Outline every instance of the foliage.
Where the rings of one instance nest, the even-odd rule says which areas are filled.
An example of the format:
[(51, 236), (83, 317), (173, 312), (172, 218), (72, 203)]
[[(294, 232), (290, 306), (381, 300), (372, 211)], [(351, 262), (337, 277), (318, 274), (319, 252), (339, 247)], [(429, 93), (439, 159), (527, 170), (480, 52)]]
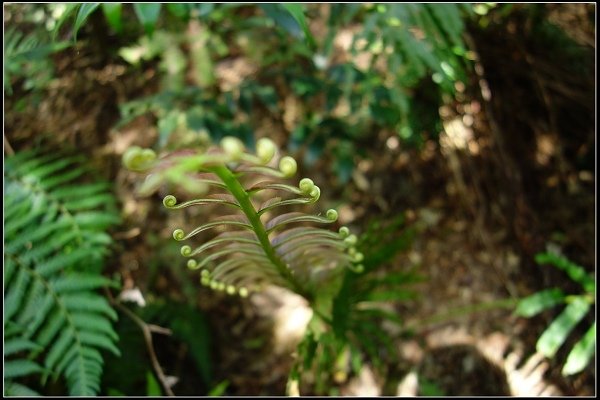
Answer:
[(110, 323), (118, 317), (104, 298), (96, 293), (95, 289), (115, 284), (100, 274), (111, 240), (106, 230), (119, 221), (114, 200), (105, 183), (82, 183), (80, 178), (91, 172), (81, 165), (81, 157), (64, 156), (58, 153), (42, 155), (27, 150), (5, 160), (4, 207), (5, 248), (4, 257), (4, 380), (6, 395), (27, 395), (33, 392), (20, 382), (31, 374), (42, 374), (42, 384), (50, 377), (65, 377), (70, 395), (93, 395), (98, 392), (103, 365), (102, 349), (118, 354), (115, 344), (117, 337)]
[(358, 375), (363, 365), (363, 355), (368, 356), (367, 361), (380, 370), (384, 366), (384, 359), (393, 360), (398, 358), (392, 342), (392, 336), (381, 326), (384, 322), (402, 329), (402, 321), (392, 307), (403, 301), (414, 298), (417, 294), (407, 286), (423, 279), (413, 268), (403, 271), (389, 271), (384, 269), (398, 252), (406, 249), (411, 242), (415, 231), (411, 229), (402, 229), (404, 219), (400, 216), (388, 222), (373, 221), (362, 235), (356, 247), (364, 253), (364, 273), (359, 275), (345, 272), (340, 290), (333, 295), (331, 329), (327, 330), (316, 321), (312, 321), (304, 338), (298, 349), (298, 361), (294, 366), (290, 374), (290, 381), (300, 381), (305, 372), (314, 371), (315, 381), (315, 389), (318, 394), (326, 394), (326, 388), (331, 388), (333, 383), (340, 383), (345, 381), (350, 372)]
[(47, 43), (42, 34), (34, 32), (26, 34), (14, 28), (10, 28), (5, 32), (4, 45), (4, 89), (6, 94), (11, 95), (13, 91), (11, 82), (16, 78), (25, 78), (24, 88), (27, 90), (32, 89), (41, 89), (45, 88), (52, 76), (53, 65), (49, 59), (50, 55), (67, 47), (69, 43), (63, 42)]
[[(296, 172), (296, 161), (288, 156), (280, 158), (277, 169), (269, 166), (276, 152), (276, 145), (268, 139), (258, 140), (256, 155), (245, 153), (243, 144), (239, 139), (227, 137), (222, 140), (220, 148), (209, 148), (205, 153), (179, 152), (157, 161), (152, 151), (132, 148), (123, 156), (124, 164), (132, 170), (146, 170), (152, 168), (148, 185), (152, 186), (166, 180), (206, 196), (179, 203), (174, 195), (167, 195), (162, 202), (168, 209), (180, 209), (198, 205), (216, 204), (235, 209), (236, 213), (214, 218), (186, 233), (181, 228), (174, 231), (173, 236), (177, 241), (187, 240), (209, 229), (226, 227), (230, 229), (194, 249), (188, 245), (181, 247), (181, 254), (189, 259), (188, 268), (202, 270), (202, 283), (216, 289), (247, 296), (251, 291), (260, 290), (266, 283), (285, 287), (311, 300), (320, 293), (325, 283), (329, 284), (343, 266), (359, 272), (363, 256), (353, 246), (357, 239), (343, 226), (339, 234), (319, 228), (297, 227), (288, 229), (288, 224), (307, 223), (331, 223), (337, 220), (337, 212), (330, 208), (323, 217), (296, 212), (277, 214), (273, 211), (280, 207), (313, 204), (320, 198), (320, 188), (307, 178), (302, 179), (297, 187), (277, 181), (292, 177)], [(292, 198), (284, 199), (278, 196), (261, 197), (265, 192), (291, 194)], [(209, 188), (216, 188), (221, 192), (206, 195)], [(271, 177), (265, 181), (261, 176)]]
[[(154, 344), (157, 351), (157, 355), (162, 361), (165, 354), (177, 352), (177, 346), (183, 344), (187, 347), (189, 355), (186, 359), (186, 367), (192, 368), (196, 393), (201, 393), (202, 386), (206, 390), (212, 382), (211, 345), (211, 338), (208, 324), (204, 314), (199, 310), (186, 303), (177, 302), (158, 298), (148, 302), (144, 307), (137, 307), (132, 311), (146, 323), (160, 326), (171, 330), (172, 334), (168, 336), (156, 335), (154, 339)], [(149, 363), (149, 357), (142, 331), (130, 318), (120, 318), (115, 328), (119, 336), (119, 348), (123, 354), (120, 358), (110, 354), (106, 358), (107, 367), (103, 377), (102, 386), (109, 396), (112, 392), (131, 396), (140, 395), (140, 388), (146, 385), (157, 395), (163, 395), (160, 387), (156, 388), (152, 368)], [(123, 371), (129, 372), (124, 376)], [(150, 395), (149, 391), (145, 394)]]
[[(221, 19), (228, 15), (228, 11), (242, 6), (238, 4), (190, 3), (167, 3), (164, 8), (162, 3), (133, 3), (131, 6), (138, 22), (143, 28), (147, 35), (152, 36), (158, 26), (161, 19), (166, 20), (169, 16), (186, 22), (191, 18), (204, 18), (209, 16), (214, 19)], [(73, 19), (72, 33), (75, 41), (78, 32), (92, 13), (101, 6), (103, 14), (110, 27), (117, 33), (122, 34), (126, 12), (123, 9), (124, 3), (71, 3), (66, 4), (54, 29), (54, 34), (57, 35), (60, 29), (66, 21)], [(304, 37), (308, 45), (315, 47), (314, 39), (308, 28), (304, 14), (305, 10), (302, 4), (268, 4), (260, 6), (268, 16), (285, 30), (297, 37)]]
[[(582, 267), (559, 255), (547, 252), (536, 255), (536, 262), (541, 265), (548, 264), (565, 272), (572, 281), (580, 285), (583, 289), (583, 294), (568, 295), (558, 288), (547, 289), (536, 293), (521, 300), (515, 311), (518, 316), (531, 317), (540, 313), (549, 308), (564, 304), (565, 308), (554, 320), (540, 336), (536, 345), (536, 349), (545, 356), (551, 358), (555, 356), (558, 350), (564, 343), (571, 332), (588, 313), (595, 302), (595, 281), (593, 276), (586, 273)], [(562, 375), (571, 375), (581, 372), (588, 364), (595, 351), (596, 337), (596, 323), (593, 322), (583, 337), (574, 345), (567, 358), (562, 370)]]
[[(156, 116), (160, 148), (170, 143), (181, 143), (181, 135), (191, 140), (206, 131), (215, 142), (228, 135), (237, 137), (249, 144), (257, 126), (256, 107), (263, 107), (276, 119), (291, 112), (283, 97), (292, 94), (297, 105), (294, 126), (286, 126), (290, 131), (288, 150), (301, 157), (307, 166), (313, 165), (325, 151), (333, 154), (333, 160), (329, 167), (344, 184), (350, 179), (356, 156), (361, 156), (357, 142), (370, 140), (374, 132), (385, 129), (400, 135), (408, 143), (419, 144), (442, 129), (437, 113), (421, 115), (422, 101), (435, 110), (442, 104), (441, 94), (454, 95), (454, 82), (464, 79), (469, 53), (461, 37), (464, 28), (460, 12), (471, 12), (468, 6), (448, 4), (332, 5), (330, 18), (327, 22), (328, 34), (319, 44), (310, 34), (305, 14), (310, 18), (311, 10), (290, 9), (293, 5), (265, 4), (247, 20), (241, 19), (235, 7), (207, 8), (200, 18), (190, 4), (177, 12), (179, 18), (203, 21), (200, 27), (189, 32), (162, 29), (155, 31), (152, 38), (143, 35), (135, 45), (123, 48), (119, 53), (129, 62), (138, 65), (140, 61), (157, 58), (164, 77), (161, 90), (158, 94), (122, 105), (123, 124), (136, 116), (149, 112)], [(258, 68), (256, 74), (243, 80), (238, 86), (227, 89), (219, 88), (215, 73), (217, 62), (240, 54)], [(350, 52), (354, 59), (332, 62), (335, 57), (333, 42), (337, 34), (357, 23), (364, 24), (365, 29), (354, 35)], [(293, 38), (306, 40), (290, 40), (289, 36), (274, 34), (273, 21)], [(283, 88), (270, 84), (275, 76), (284, 76)], [(359, 56), (370, 60), (368, 67), (355, 61)], [(415, 98), (416, 90), (427, 93), (422, 100)], [(184, 55), (180, 46), (190, 48), (189, 57)], [(186, 77), (192, 78), (194, 86), (185, 86)]]
[[(402, 324), (395, 312), (385, 308), (386, 303), (412, 299), (416, 294), (402, 286), (421, 280), (414, 270), (387, 273), (378, 269), (410, 242), (412, 230), (398, 234), (403, 218), (398, 218), (389, 224), (374, 223), (360, 241), (343, 226), (338, 234), (320, 228), (298, 227), (276, 232), (282, 226), (294, 222), (332, 223), (338, 214), (332, 209), (323, 217), (296, 212), (268, 215), (275, 207), (314, 204), (320, 196), (320, 189), (308, 178), (302, 179), (297, 187), (262, 178), (248, 180), (257, 174), (278, 178), (290, 178), (296, 171), (295, 161), (290, 157), (280, 158), (278, 170), (267, 166), (276, 152), (275, 145), (267, 139), (258, 140), (256, 155), (245, 153), (240, 140), (228, 137), (223, 139), (220, 148), (210, 148), (202, 153), (192, 151), (172, 153), (158, 160), (152, 151), (133, 147), (123, 157), (124, 165), (133, 170), (151, 172), (140, 190), (147, 194), (164, 182), (172, 182), (189, 192), (201, 193), (203, 197), (179, 203), (172, 194), (163, 198), (165, 207), (175, 209), (214, 204), (221, 208), (233, 208), (240, 213), (220, 217), (213, 214), (213, 219), (186, 233), (181, 229), (174, 230), (173, 237), (179, 241), (189, 239), (210, 229), (225, 227), (229, 228), (193, 250), (188, 244), (181, 248), (181, 254), (189, 258), (188, 267), (202, 270), (201, 282), (211, 288), (244, 297), (266, 285), (278, 285), (292, 290), (308, 299), (315, 314), (308, 331), (298, 350), (299, 359), (290, 376), (290, 382), (299, 381), (303, 371), (316, 367), (317, 392), (322, 392), (329, 381), (344, 379), (349, 362), (357, 373), (362, 365), (361, 354), (366, 353), (376, 366), (381, 361), (379, 345), (392, 357), (394, 353), (391, 338), (382, 332), (378, 321), (386, 320), (395, 324)], [(299, 197), (282, 199), (277, 192), (287, 192)], [(209, 187), (227, 191), (206, 195)], [(273, 193), (268, 198), (254, 199), (263, 192)], [(367, 259), (357, 248), (364, 249)]]

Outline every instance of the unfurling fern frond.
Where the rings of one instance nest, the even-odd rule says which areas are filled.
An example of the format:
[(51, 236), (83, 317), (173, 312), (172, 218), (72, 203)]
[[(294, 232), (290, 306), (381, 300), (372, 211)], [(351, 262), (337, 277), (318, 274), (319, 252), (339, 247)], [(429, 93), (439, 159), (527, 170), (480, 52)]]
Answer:
[[(344, 226), (337, 233), (323, 228), (300, 225), (305, 223), (326, 224), (337, 221), (337, 212), (331, 208), (323, 215), (312, 215), (294, 211), (276, 213), (285, 208), (315, 203), (320, 198), (320, 188), (307, 178), (301, 179), (297, 187), (280, 181), (295, 175), (297, 168), (295, 160), (287, 156), (281, 158), (276, 169), (272, 162), (276, 152), (275, 144), (269, 139), (258, 140), (256, 154), (247, 154), (242, 143), (237, 138), (227, 137), (220, 144), (204, 153), (186, 152), (175, 153), (158, 160), (152, 151), (132, 147), (123, 157), (124, 164), (133, 171), (149, 170), (150, 174), (142, 190), (148, 190), (166, 180), (195, 193), (201, 193), (203, 197), (181, 202), (174, 195), (167, 195), (162, 202), (167, 209), (179, 209), (218, 203), (226, 215), (217, 216), (189, 231), (177, 228), (173, 233), (174, 240), (181, 241), (192, 239), (204, 231), (222, 230), (211, 239), (196, 247), (185, 245), (181, 248), (181, 254), (188, 259), (188, 268), (201, 270), (201, 282), (214, 289), (245, 296), (251, 291), (260, 290), (266, 283), (282, 286), (311, 299), (321, 285), (345, 267), (361, 272), (362, 255), (353, 248), (357, 238)], [(260, 199), (266, 193), (271, 193), (270, 197)]]
[(31, 374), (41, 374), (44, 382), (48, 376), (64, 376), (71, 395), (94, 395), (98, 393), (103, 365), (101, 350), (119, 353), (115, 345), (117, 338), (110, 322), (118, 317), (104, 297), (95, 293), (95, 289), (114, 284), (110, 280), (99, 275), (111, 240), (104, 230), (119, 221), (113, 196), (108, 193), (106, 184), (79, 184), (76, 179), (88, 173), (77, 157), (64, 157), (59, 154), (40, 156), (32, 152), (23, 152), (5, 160), (4, 187), (4, 226), (5, 230), (4, 277), (4, 377), (5, 395), (34, 395), (34, 391), (15, 380)]

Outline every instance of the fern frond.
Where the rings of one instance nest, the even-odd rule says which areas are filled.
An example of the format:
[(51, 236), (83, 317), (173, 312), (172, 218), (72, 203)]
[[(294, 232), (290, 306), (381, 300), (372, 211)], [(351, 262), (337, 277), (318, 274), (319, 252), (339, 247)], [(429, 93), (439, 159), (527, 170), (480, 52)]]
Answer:
[(114, 344), (118, 340), (110, 321), (116, 319), (116, 314), (104, 298), (94, 292), (98, 288), (113, 285), (112, 281), (100, 275), (100, 266), (111, 240), (104, 230), (118, 222), (113, 196), (108, 193), (106, 184), (87, 184), (73, 180), (88, 171), (80, 165), (78, 157), (64, 157), (57, 153), (41, 156), (34, 152), (23, 152), (5, 160), (5, 203), (9, 212), (5, 215), (4, 291), (5, 311), (4, 317), (5, 337), (5, 365), (11, 368), (4, 376), (6, 392), (35, 394), (13, 380), (26, 375), (43, 373), (42, 377), (64, 375), (71, 395), (94, 395), (98, 393), (103, 361), (98, 350), (103, 349), (119, 354)]
[(29, 340), (22, 338), (13, 338), (4, 342), (4, 357), (23, 351), (30, 350), (34, 350), (39, 349), (39, 345)]
[(4, 395), (8, 397), (36, 397), (41, 395), (39, 393), (25, 386), (12, 381), (8, 381), (5, 385), (4, 390)]
[[(158, 159), (146, 150), (132, 148), (124, 155), (123, 162), (130, 169), (140, 171), (145, 169), (160, 179), (181, 184), (186, 181), (204, 184), (205, 191), (218, 190), (201, 198), (180, 202), (172, 195), (165, 196), (163, 203), (167, 209), (179, 209), (197, 205), (218, 204), (235, 209), (237, 213), (215, 217), (188, 232), (177, 228), (173, 233), (174, 239), (180, 241), (192, 239), (200, 233), (217, 228), (227, 230), (194, 249), (187, 244), (181, 248), (182, 255), (190, 258), (188, 268), (201, 270), (201, 282), (205, 285), (231, 294), (237, 293), (243, 296), (268, 284), (283, 286), (309, 298), (315, 294), (310, 292), (322, 282), (314, 282), (315, 272), (323, 268), (335, 270), (345, 267), (352, 268), (361, 258), (353, 247), (347, 227), (336, 233), (318, 228), (299, 227), (298, 224), (310, 223), (329, 224), (337, 221), (337, 211), (329, 210), (323, 215), (312, 215), (296, 211), (275, 214), (279, 209), (316, 203), (320, 196), (320, 190), (311, 179), (302, 179), (296, 187), (272, 178), (286, 179), (292, 177), (297, 169), (296, 161), (290, 157), (281, 157), (278, 163), (272, 162), (276, 152), (275, 144), (267, 139), (258, 140), (256, 154), (247, 153), (239, 139), (226, 137), (219, 146), (200, 154), (186, 152)], [(263, 176), (269, 176), (271, 180), (264, 180)]]
[(17, 359), (19, 360), (5, 361), (4, 366), (4, 379), (10, 379), (19, 377), (29, 375), (33, 373), (43, 371), (42, 367), (36, 363), (30, 360), (22, 359)]

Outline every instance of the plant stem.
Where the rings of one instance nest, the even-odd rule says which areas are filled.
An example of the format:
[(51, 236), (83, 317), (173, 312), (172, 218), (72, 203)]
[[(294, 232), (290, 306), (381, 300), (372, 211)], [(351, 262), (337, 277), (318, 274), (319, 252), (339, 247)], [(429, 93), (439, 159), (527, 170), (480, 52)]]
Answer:
[(270, 242), (265, 228), (256, 210), (252, 204), (249, 195), (232, 172), (226, 166), (216, 166), (209, 169), (221, 179), (228, 189), (238, 202), (242, 210), (248, 219), (267, 257), (277, 269), (281, 276), (291, 284), (294, 291), (304, 297), (310, 302), (312, 297), (299, 283), (289, 270), (287, 266), (276, 253)]

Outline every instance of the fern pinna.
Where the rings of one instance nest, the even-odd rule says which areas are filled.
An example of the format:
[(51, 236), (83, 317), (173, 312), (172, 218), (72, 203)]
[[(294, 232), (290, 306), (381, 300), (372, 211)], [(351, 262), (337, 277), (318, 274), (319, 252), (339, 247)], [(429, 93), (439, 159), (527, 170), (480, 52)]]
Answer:
[[(344, 226), (337, 233), (322, 228), (296, 225), (302, 223), (325, 224), (337, 221), (337, 212), (331, 208), (323, 215), (311, 215), (295, 211), (276, 214), (282, 207), (315, 203), (320, 198), (320, 188), (307, 178), (301, 179), (297, 187), (280, 181), (295, 175), (297, 168), (295, 160), (287, 155), (274, 164), (276, 146), (271, 140), (264, 138), (257, 141), (255, 154), (248, 153), (239, 139), (226, 136), (219, 147), (215, 146), (205, 152), (183, 151), (173, 153), (158, 160), (151, 150), (132, 147), (124, 156), (124, 165), (133, 170), (150, 172), (144, 190), (166, 180), (195, 193), (201, 193), (203, 197), (181, 202), (173, 195), (167, 195), (162, 202), (167, 209), (181, 209), (198, 205), (219, 204), (235, 213), (215, 217), (187, 232), (182, 229), (173, 230), (173, 238), (179, 241), (187, 240), (207, 230), (222, 230), (215, 237), (194, 248), (187, 244), (181, 247), (181, 254), (188, 259), (188, 268), (201, 270), (201, 283), (212, 288), (244, 297), (268, 284), (285, 287), (311, 300), (321, 284), (326, 282), (345, 267), (357, 271), (361, 270), (362, 255), (354, 247), (357, 238)], [(260, 199), (264, 193), (272, 193), (269, 197)]]
[(41, 374), (43, 383), (50, 377), (64, 376), (70, 395), (94, 395), (99, 392), (103, 361), (100, 351), (105, 350), (118, 354), (115, 344), (117, 337), (110, 323), (118, 317), (105, 298), (95, 293), (95, 289), (114, 284), (100, 273), (111, 239), (105, 230), (119, 221), (113, 196), (108, 192), (108, 185), (103, 183), (81, 183), (81, 178), (90, 171), (81, 166), (81, 157), (65, 157), (57, 153), (41, 156), (29, 151), (5, 159), (4, 187), (4, 395), (32, 395), (37, 393), (25, 385), (36, 382), (28, 375)]

